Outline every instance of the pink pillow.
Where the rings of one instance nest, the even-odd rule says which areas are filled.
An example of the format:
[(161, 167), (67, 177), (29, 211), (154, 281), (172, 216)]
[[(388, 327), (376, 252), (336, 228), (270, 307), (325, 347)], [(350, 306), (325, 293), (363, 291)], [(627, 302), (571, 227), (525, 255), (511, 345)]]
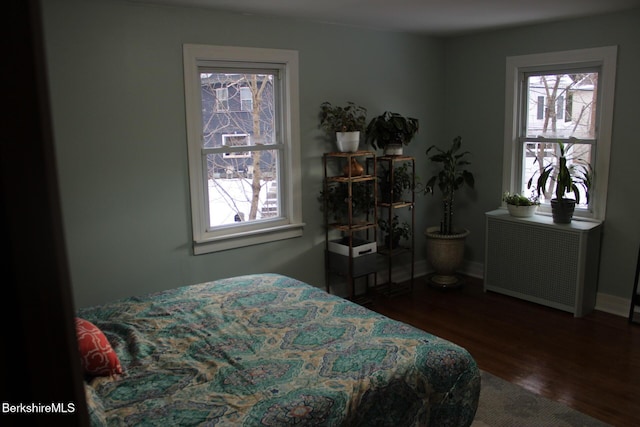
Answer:
[(85, 373), (89, 375), (102, 376), (122, 374), (122, 370), (120, 362), (116, 354), (102, 331), (92, 323), (86, 320), (75, 317), (76, 331), (81, 359), (81, 363)]

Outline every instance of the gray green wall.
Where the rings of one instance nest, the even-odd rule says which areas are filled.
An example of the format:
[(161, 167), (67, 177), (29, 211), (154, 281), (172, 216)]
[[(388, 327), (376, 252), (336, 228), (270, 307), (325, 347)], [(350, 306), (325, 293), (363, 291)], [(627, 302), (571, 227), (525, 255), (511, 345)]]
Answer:
[[(639, 238), (638, 222), (634, 215), (639, 203), (626, 195), (636, 193), (633, 176), (640, 148), (632, 134), (632, 121), (638, 117), (635, 101), (640, 90), (640, 11), (444, 39), (255, 16), (215, 12), (210, 10), (146, 5), (113, 0), (47, 0), (42, 2), (48, 72), (65, 234), (76, 306), (81, 307), (122, 297), (246, 273), (271, 272), (285, 273), (317, 286), (324, 286), (322, 218), (317, 197), (322, 181), (321, 155), (331, 147), (322, 142), (316, 119), (320, 103), (353, 101), (368, 107), (370, 118), (388, 109), (419, 118), (422, 131), (407, 151), (416, 156), (419, 176), (428, 177), (423, 149), (432, 144), (446, 145), (456, 135), (463, 135), (463, 146), (472, 151), (478, 191), (461, 194), (456, 208), (457, 222), (471, 229), (467, 256), (473, 265), (481, 265), (484, 258), (484, 213), (500, 205), (504, 96), (505, 56), (607, 45), (620, 45), (609, 197), (603, 243), (599, 292), (625, 298), (630, 295)], [(299, 50), (304, 234), (301, 238), (198, 256), (192, 255), (182, 65), (182, 44), (195, 43), (293, 49)], [(440, 221), (437, 199), (417, 197), (417, 261), (424, 263), (423, 229)]]
[[(66, 239), (76, 306), (83, 307), (116, 298), (247, 273), (276, 272), (290, 275), (317, 286), (324, 286), (324, 234), (318, 197), (322, 179), (322, 153), (332, 148), (322, 141), (317, 116), (322, 101), (337, 103), (353, 101), (367, 107), (371, 117), (388, 109), (419, 118), (423, 129), (409, 150), (419, 155), (425, 146), (438, 140), (444, 116), (441, 109), (444, 53), (441, 40), (409, 35), (216, 12), (202, 9), (152, 6), (116, 1), (47, 0), (42, 2), (55, 141)], [(204, 255), (192, 256), (182, 62), (182, 44), (195, 43), (292, 49), (299, 50), (303, 204), (304, 236), (300, 238)], [(421, 218), (418, 229), (426, 227)]]
[[(640, 110), (638, 106), (640, 91), (640, 10), (595, 17), (452, 38), (445, 40), (446, 88), (445, 134), (458, 133), (466, 136), (467, 149), (473, 152), (476, 166), (477, 202), (470, 204), (468, 209), (459, 210), (460, 219), (473, 230), (482, 231), (484, 224), (483, 213), (500, 206), (502, 179), (502, 160), (505, 102), (505, 60), (507, 56), (615, 45), (618, 45), (618, 58), (607, 211), (603, 232), (598, 292), (627, 299), (631, 296), (640, 239), (640, 222), (637, 214), (640, 204), (637, 194), (640, 183), (637, 176), (640, 147), (637, 131)], [(482, 262), (484, 255), (484, 233), (476, 232), (470, 236), (471, 259)]]

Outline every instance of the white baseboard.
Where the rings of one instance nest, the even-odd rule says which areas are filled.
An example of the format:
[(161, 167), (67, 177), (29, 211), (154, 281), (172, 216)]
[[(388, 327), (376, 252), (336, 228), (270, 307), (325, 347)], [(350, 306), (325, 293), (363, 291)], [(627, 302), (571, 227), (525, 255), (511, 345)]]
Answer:
[[(402, 282), (407, 281), (411, 279), (411, 275), (410, 266), (399, 266), (393, 270), (392, 276), (392, 280), (396, 282)], [(414, 263), (414, 278), (424, 276), (429, 273), (427, 264), (426, 260), (416, 260)], [(378, 283), (386, 282), (388, 275), (388, 270), (383, 268), (378, 270)]]
[[(596, 300), (595, 310), (601, 311), (624, 317), (628, 317), (630, 304), (630, 299), (615, 296), (601, 293), (597, 293)], [(460, 271), (464, 274), (473, 277), (482, 279), (484, 276), (484, 264), (480, 262), (473, 262), (465, 261)], [(414, 264), (414, 278), (425, 276), (433, 271), (425, 260), (416, 260)], [(392, 277), (394, 281), (400, 282), (405, 281), (410, 279), (410, 269), (399, 268), (393, 271)], [(378, 278), (386, 278), (388, 273), (384, 270), (378, 272)]]
[(597, 293), (596, 298), (595, 310), (603, 311), (608, 313), (625, 317), (629, 317), (629, 312), (631, 301), (632, 300), (616, 296), (601, 293)]
[[(596, 300), (595, 310), (601, 311), (624, 317), (628, 317), (631, 300), (629, 299), (602, 293), (597, 293)], [(461, 272), (472, 277), (483, 279), (484, 275), (484, 264), (479, 262), (473, 262), (465, 261), (462, 267)]]
[[(461, 273), (469, 276), (482, 279), (484, 275), (484, 267), (483, 263), (475, 262), (465, 261), (460, 270)], [(414, 278), (425, 276), (433, 272), (433, 269), (428, 264), (426, 260), (418, 260), (414, 262)], [(410, 270), (407, 268), (399, 268), (394, 270), (392, 277), (394, 281), (404, 281), (410, 279)], [(388, 273), (388, 271), (383, 269), (378, 272), (379, 277), (385, 278)]]
[(479, 262), (474, 262), (465, 260), (464, 264), (463, 262), (461, 272), (469, 276), (481, 279), (485, 278), (484, 277), (484, 264)]

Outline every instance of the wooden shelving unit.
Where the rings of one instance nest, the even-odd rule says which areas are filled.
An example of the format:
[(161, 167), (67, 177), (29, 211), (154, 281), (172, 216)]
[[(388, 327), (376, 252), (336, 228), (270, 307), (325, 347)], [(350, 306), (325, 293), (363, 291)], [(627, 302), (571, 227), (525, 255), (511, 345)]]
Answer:
[[(369, 277), (373, 278), (373, 286), (376, 287), (376, 261), (377, 219), (376, 202), (377, 192), (376, 157), (373, 151), (360, 151), (351, 153), (341, 152), (325, 153), (323, 157), (324, 178), (323, 183), (323, 194), (325, 230), (325, 279), (327, 292), (331, 292), (331, 283), (332, 273), (346, 278), (348, 285), (348, 299), (361, 303), (368, 303)], [(346, 215), (338, 220), (331, 217), (334, 213), (329, 202), (331, 190), (345, 192)], [(354, 196), (359, 194), (371, 197), (371, 210), (365, 214), (354, 211)], [(361, 277), (366, 279), (366, 293), (356, 294), (355, 280)], [(364, 169), (362, 175), (354, 175), (351, 169), (347, 167), (355, 159)], [(335, 238), (336, 232), (338, 239), (332, 241), (332, 233)]]
[[(383, 165), (389, 173), (389, 189), (388, 194), (380, 194), (377, 203), (381, 218), (385, 218), (390, 225), (394, 216), (401, 210), (406, 209), (410, 210), (410, 218), (411, 236), (407, 245), (397, 248), (389, 249), (383, 244), (379, 245), (378, 253), (386, 258), (386, 281), (377, 286), (379, 290), (389, 295), (396, 295), (406, 293), (413, 289), (415, 270), (415, 190), (415, 157), (401, 155), (377, 157), (376, 161), (379, 165)], [(395, 171), (397, 166), (408, 163), (411, 177), (411, 191), (406, 191), (398, 195), (394, 194)], [(397, 266), (396, 259), (403, 256), (410, 258), (410, 281), (403, 281), (404, 285), (394, 282), (393, 277), (393, 270)], [(394, 235), (391, 233), (391, 241)]]

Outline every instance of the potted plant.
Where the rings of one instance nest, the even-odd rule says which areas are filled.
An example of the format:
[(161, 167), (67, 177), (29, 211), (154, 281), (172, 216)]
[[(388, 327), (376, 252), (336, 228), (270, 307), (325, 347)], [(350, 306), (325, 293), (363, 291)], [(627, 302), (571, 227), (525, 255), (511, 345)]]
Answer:
[[(553, 222), (564, 224), (571, 223), (576, 204), (579, 204), (581, 199), (579, 187), (583, 187), (588, 204), (592, 177), (592, 170), (590, 165), (581, 159), (569, 159), (568, 150), (562, 142), (558, 142), (560, 154), (555, 162), (549, 163), (540, 170), (535, 172), (528, 181), (527, 188), (532, 188), (535, 176), (539, 174), (535, 184), (537, 195), (553, 194), (556, 196), (550, 200), (552, 211)], [(566, 193), (573, 193), (575, 199), (565, 198)], [(534, 162), (538, 161), (537, 157)]]
[(378, 224), (381, 230), (384, 234), (385, 247), (390, 250), (395, 249), (399, 246), (399, 241), (402, 239), (409, 239), (411, 235), (411, 226), (406, 222), (400, 222), (398, 215), (394, 215), (391, 221), (383, 219), (378, 219)]
[(347, 102), (347, 106), (335, 106), (328, 102), (321, 103), (320, 114), (320, 127), (332, 136), (336, 135), (338, 151), (345, 152), (357, 152), (360, 139), (360, 132), (365, 130), (366, 118), (367, 109), (352, 102)]
[(326, 214), (332, 217), (335, 222), (344, 223), (348, 221), (348, 215), (349, 201), (351, 201), (352, 217), (366, 216), (371, 213), (374, 207), (373, 197), (370, 191), (369, 186), (361, 184), (353, 185), (351, 197), (349, 197), (347, 185), (343, 184), (333, 185), (328, 187), (327, 192), (321, 191), (317, 199), (322, 203), (322, 210), (327, 209)]
[(507, 205), (508, 210), (510, 214), (515, 217), (530, 217), (534, 215), (540, 203), (539, 202), (537, 197), (528, 197), (518, 194), (511, 194), (508, 192), (504, 192), (502, 199)]
[(412, 172), (409, 171), (409, 163), (404, 163), (393, 168), (393, 178), (391, 173), (392, 171), (390, 167), (386, 167), (382, 164), (380, 169), (381, 171), (379, 178), (380, 194), (380, 198), (383, 203), (394, 203), (402, 200), (402, 196), (405, 191), (413, 189), (413, 179)]
[(374, 149), (382, 148), (385, 155), (395, 155), (402, 154), (403, 145), (409, 144), (419, 130), (419, 123), (418, 119), (405, 117), (397, 113), (386, 111), (383, 114), (373, 118), (366, 127), (366, 142), (370, 144)]
[[(430, 283), (435, 286), (443, 288), (458, 287), (461, 283), (456, 273), (464, 258), (464, 249), (466, 237), (471, 233), (466, 229), (457, 229), (453, 227), (453, 204), (455, 192), (465, 185), (474, 188), (474, 175), (465, 168), (471, 163), (464, 159), (469, 152), (460, 152), (461, 144), (461, 136), (453, 139), (452, 146), (445, 151), (435, 146), (429, 147), (426, 151), (427, 159), (440, 166), (440, 170), (426, 182), (425, 194), (433, 194), (435, 185), (439, 188), (442, 194), (443, 217), (439, 226), (428, 227), (425, 233), (427, 240), (427, 259), (436, 272), (430, 276)], [(435, 149), (435, 154), (429, 154)]]

